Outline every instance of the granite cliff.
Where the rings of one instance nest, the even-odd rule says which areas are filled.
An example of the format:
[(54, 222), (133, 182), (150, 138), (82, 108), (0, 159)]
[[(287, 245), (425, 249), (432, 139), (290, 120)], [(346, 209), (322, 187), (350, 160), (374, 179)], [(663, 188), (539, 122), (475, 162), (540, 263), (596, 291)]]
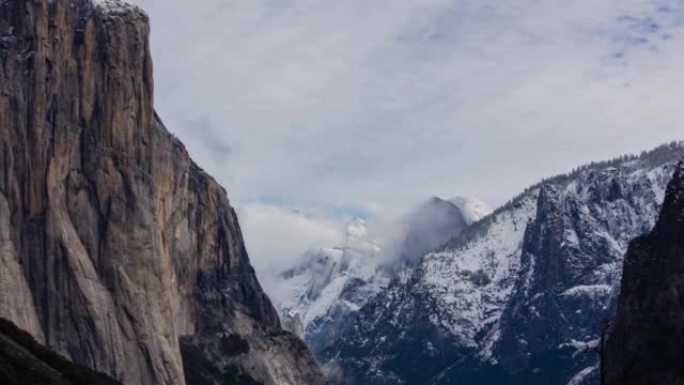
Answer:
[(136, 7), (115, 0), (0, 0), (0, 315), (28, 332), (39, 342), (76, 363), (107, 374), (125, 384), (166, 385), (201, 384), (320, 384), (324, 379), (303, 342), (281, 329), (278, 315), (258, 283), (248, 259), (237, 218), (224, 190), (192, 161), (181, 143), (166, 130), (153, 108), (152, 63), (148, 44), (149, 24), (147, 15)]
[(606, 366), (607, 384), (633, 385), (644, 384), (676, 385), (684, 384), (684, 367), (682, 363), (684, 356), (684, 163), (680, 163), (673, 179), (668, 188), (664, 204), (658, 222), (650, 234), (637, 238), (631, 243), (625, 258), (622, 286), (614, 328), (608, 341)]

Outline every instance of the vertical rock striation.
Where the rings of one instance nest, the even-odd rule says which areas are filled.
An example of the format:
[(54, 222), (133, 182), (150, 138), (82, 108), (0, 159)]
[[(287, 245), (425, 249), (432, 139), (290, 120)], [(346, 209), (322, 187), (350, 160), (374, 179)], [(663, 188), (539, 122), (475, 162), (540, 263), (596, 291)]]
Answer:
[(147, 16), (137, 8), (114, 0), (0, 0), (0, 263), (0, 316), (11, 320), (41, 342), (75, 362), (106, 373), (127, 384), (154, 384), (177, 385), (197, 383), (312, 384), (323, 382), (319, 370), (302, 342), (281, 330), (276, 312), (259, 286), (247, 256), (237, 219), (224, 190), (192, 161), (181, 143), (168, 133), (154, 112), (152, 68), (148, 41), (149, 25)]
[(607, 374), (607, 384), (631, 385), (644, 384), (675, 385), (684, 384), (684, 277), (684, 161), (679, 166), (674, 178), (668, 188), (661, 215), (653, 231), (648, 235), (638, 238), (631, 243), (625, 258), (622, 287), (614, 329), (608, 343), (606, 368)]

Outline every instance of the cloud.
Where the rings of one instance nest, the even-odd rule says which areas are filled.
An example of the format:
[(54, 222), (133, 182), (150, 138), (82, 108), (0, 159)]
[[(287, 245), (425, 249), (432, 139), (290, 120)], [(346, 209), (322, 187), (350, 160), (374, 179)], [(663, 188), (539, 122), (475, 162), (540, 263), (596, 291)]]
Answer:
[(274, 196), (296, 206), (324, 208), (399, 205), (432, 195), (473, 195), (497, 205), (536, 179), (566, 170), (584, 162), (640, 150), (680, 137), (684, 76), (679, 66), (684, 56), (682, 3), (675, 1), (578, 1), (524, 0), (513, 2), (497, 0), (391, 0), (334, 2), (318, 0), (206, 0), (198, 3), (184, 0), (136, 0), (151, 13), (157, 89), (157, 106), (170, 129), (185, 141), (194, 157), (228, 187), (237, 204), (259, 202)]
[[(307, 212), (284, 205), (272, 204), (247, 204), (239, 207), (238, 212), (248, 251), (255, 269), (275, 276), (290, 268), (302, 260), (306, 252), (320, 248), (339, 247), (347, 246), (349, 226), (362, 217), (312, 211)], [(394, 244), (402, 241), (408, 216), (411, 215), (414, 222), (418, 220), (417, 215), (420, 214), (412, 204), (411, 209), (403, 209), (392, 211), (375, 211), (370, 214), (371, 220), (364, 221), (367, 232), (359, 242), (380, 243), (388, 252), (394, 252)], [(436, 212), (434, 217), (425, 220), (438, 221)], [(381, 257), (398, 258), (394, 254)]]
[(250, 259), (262, 282), (269, 292), (273, 292), (274, 279), (279, 274), (295, 265), (304, 255), (308, 250), (318, 247), (331, 247), (344, 244), (346, 221), (330, 218), (323, 215), (312, 215), (291, 208), (259, 204), (248, 204), (240, 207), (238, 213)]
[(244, 205), (238, 211), (247, 249), (260, 281), (271, 298), (278, 303), (291, 299), (292, 282), (281, 278), (281, 273), (307, 262), (307, 258), (324, 248), (351, 248), (363, 255), (363, 265), (371, 271), (382, 265), (400, 260), (413, 260), (438, 247), (462, 231), (467, 224), (484, 216), (489, 210), (483, 203), (473, 200), (458, 197), (458, 205), (434, 197), (409, 206), (391, 211), (385, 210), (372, 212), (369, 221), (323, 213), (307, 213), (284, 206), (257, 204)]
[(228, 189), (232, 201), (241, 209), (240, 219), (257, 269), (300, 255), (306, 244), (336, 241), (338, 224), (317, 217), (305, 219), (266, 205), (298, 207), (334, 218), (397, 211), (430, 196), (476, 195), (494, 207), (543, 177), (567, 171), (583, 163), (647, 149), (683, 136), (681, 113), (684, 108), (684, 3), (674, 0), (575, 1), (539, 0), (341, 0), (134, 0), (151, 15), (157, 109), (169, 128), (185, 142), (193, 157)]
[(194, 139), (199, 142), (199, 146), (207, 150), (212, 157), (209, 161), (218, 168), (223, 167), (228, 161), (232, 150), (232, 146), (226, 138), (222, 137), (221, 132), (217, 131), (210, 119), (206, 116), (201, 116), (187, 122), (187, 127), (192, 127), (195, 134)]

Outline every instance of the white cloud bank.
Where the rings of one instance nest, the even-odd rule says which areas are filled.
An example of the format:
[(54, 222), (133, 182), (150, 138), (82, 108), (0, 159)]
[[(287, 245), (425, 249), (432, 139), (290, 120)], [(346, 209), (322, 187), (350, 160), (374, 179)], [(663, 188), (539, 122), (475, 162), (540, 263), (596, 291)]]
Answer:
[(223, 183), (237, 203), (262, 202), (273, 198), (302, 207), (401, 205), (432, 195), (473, 195), (495, 205), (538, 178), (566, 170), (584, 162), (644, 149), (682, 136), (681, 112), (684, 105), (684, 36), (682, 32), (684, 6), (680, 1), (536, 0), (378, 0), (374, 1), (286, 0), (136, 0), (151, 14), (156, 75), (156, 104), (168, 126), (184, 140), (194, 157)]
[[(187, 145), (194, 158), (225, 185), (237, 206), (275, 203), (337, 213), (402, 207), (429, 196), (473, 195), (495, 206), (544, 176), (562, 172), (589, 161), (643, 150), (683, 136), (684, 86), (684, 3), (677, 0), (515, 0), (344, 0), (134, 0), (151, 14), (157, 109), (167, 124)], [(253, 255), (270, 254), (269, 247), (293, 252), (309, 240), (283, 233), (277, 213), (272, 216), (258, 212), (240, 216)], [(327, 225), (309, 231), (306, 223), (296, 223), (289, 228), (328, 241)]]
[[(347, 247), (349, 226), (354, 222), (353, 218), (342, 218), (319, 213), (309, 213), (283, 206), (256, 204), (248, 204), (240, 207), (238, 213), (245, 240), (252, 264), (257, 272), (260, 280), (270, 294), (274, 295), (277, 288), (278, 275), (302, 262), (307, 252), (324, 248)], [(399, 212), (373, 212), (373, 219), (368, 222), (364, 230), (370, 233), (362, 235), (363, 241), (376, 242), (384, 248), (378, 258), (397, 258), (395, 249), (404, 233), (405, 219), (409, 212)]]
[(252, 204), (242, 206), (238, 211), (240, 222), (248, 248), (248, 252), (253, 256), (252, 263), (257, 271), (265, 276), (278, 274), (289, 268), (311, 248), (337, 246), (343, 243), (345, 234), (344, 229), (346, 224), (342, 221), (331, 219), (324, 216), (308, 215), (302, 212), (291, 209), (267, 205)]

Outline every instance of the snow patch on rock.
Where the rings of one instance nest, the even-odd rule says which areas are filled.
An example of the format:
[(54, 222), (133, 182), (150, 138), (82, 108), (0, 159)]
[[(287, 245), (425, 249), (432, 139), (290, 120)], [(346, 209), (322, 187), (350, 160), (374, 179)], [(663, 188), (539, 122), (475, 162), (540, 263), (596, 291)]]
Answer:
[(146, 13), (139, 7), (126, 1), (122, 0), (91, 0), (95, 8), (109, 15), (120, 15), (132, 13), (135, 13), (146, 16)]
[(594, 285), (579, 285), (571, 288), (562, 293), (563, 296), (574, 296), (572, 297), (583, 296), (597, 298), (606, 297), (611, 294), (612, 289), (614, 288), (610, 285), (602, 284), (598, 284)]
[(593, 366), (585, 368), (581, 371), (570, 380), (567, 385), (579, 385), (583, 384), (586, 379), (596, 371), (598, 370), (598, 366)]

